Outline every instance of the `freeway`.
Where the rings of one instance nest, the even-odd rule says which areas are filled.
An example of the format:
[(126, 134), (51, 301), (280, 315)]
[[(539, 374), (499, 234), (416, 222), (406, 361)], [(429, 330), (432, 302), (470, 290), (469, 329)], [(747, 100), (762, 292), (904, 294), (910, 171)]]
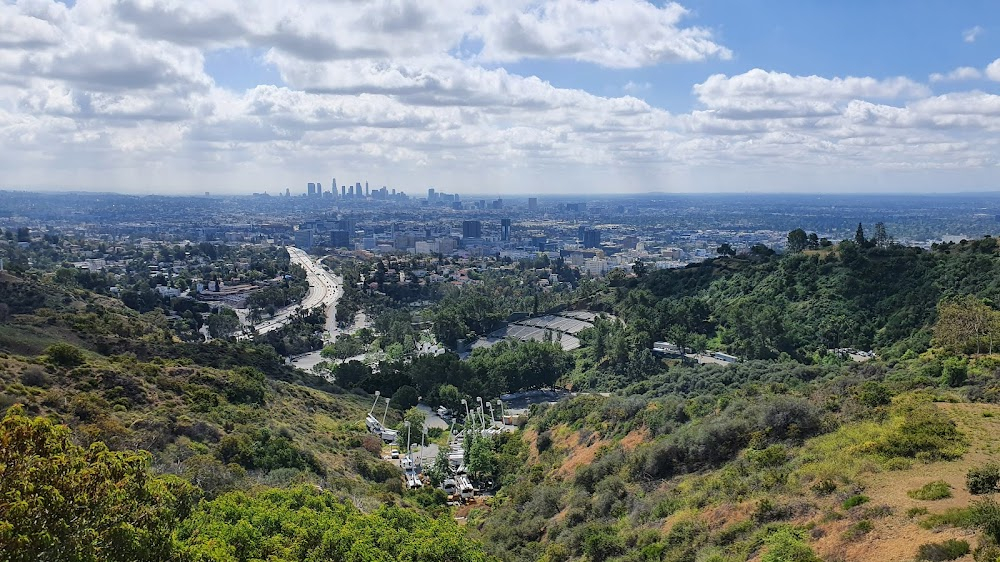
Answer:
[(305, 270), (309, 284), (309, 289), (306, 295), (299, 304), (282, 308), (271, 318), (262, 322), (255, 326), (256, 332), (262, 334), (279, 329), (291, 322), (292, 317), (300, 310), (306, 311), (321, 306), (327, 310), (328, 327), (335, 317), (334, 308), (342, 293), (342, 279), (332, 274), (310, 257), (304, 250), (291, 246), (286, 247), (292, 262), (300, 266)]

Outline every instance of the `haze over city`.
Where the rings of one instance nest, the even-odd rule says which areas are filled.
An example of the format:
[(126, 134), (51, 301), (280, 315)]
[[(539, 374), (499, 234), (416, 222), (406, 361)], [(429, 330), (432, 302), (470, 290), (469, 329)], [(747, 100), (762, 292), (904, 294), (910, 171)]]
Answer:
[(1000, 8), (989, 2), (856, 3), (748, 2), (606, 0), (379, 2), (157, 2), (141, 0), (27, 1), (0, 3), (0, 163), (3, 189), (117, 191), (143, 194), (304, 192), (306, 182), (341, 177), (423, 194), (429, 186), (455, 193), (565, 194), (620, 192), (937, 192), (995, 190), (1000, 120)]

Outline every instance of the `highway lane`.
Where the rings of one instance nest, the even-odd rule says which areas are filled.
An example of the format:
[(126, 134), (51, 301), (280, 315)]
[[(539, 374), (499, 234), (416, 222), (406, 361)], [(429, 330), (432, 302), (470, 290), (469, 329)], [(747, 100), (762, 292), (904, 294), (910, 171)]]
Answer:
[(334, 308), (342, 293), (342, 279), (332, 274), (314, 260), (304, 250), (291, 246), (286, 247), (292, 262), (300, 266), (305, 270), (309, 284), (308, 292), (299, 304), (282, 308), (271, 318), (260, 323), (255, 326), (256, 332), (262, 334), (277, 330), (290, 323), (295, 314), (300, 310), (306, 311), (321, 306), (325, 308), (329, 318), (334, 315)]

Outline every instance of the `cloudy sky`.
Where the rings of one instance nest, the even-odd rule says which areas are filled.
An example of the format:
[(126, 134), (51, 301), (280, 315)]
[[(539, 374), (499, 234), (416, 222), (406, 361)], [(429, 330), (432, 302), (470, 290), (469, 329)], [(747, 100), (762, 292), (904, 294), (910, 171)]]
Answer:
[(638, 0), (147, 0), (0, 0), (0, 188), (113, 190), (146, 193), (304, 191), (306, 182), (365, 181), (421, 194), (429, 187), (462, 193), (701, 192), (737, 191), (878, 192), (1000, 190), (1000, 4), (992, 0), (932, 1), (685, 0), (682, 4)]

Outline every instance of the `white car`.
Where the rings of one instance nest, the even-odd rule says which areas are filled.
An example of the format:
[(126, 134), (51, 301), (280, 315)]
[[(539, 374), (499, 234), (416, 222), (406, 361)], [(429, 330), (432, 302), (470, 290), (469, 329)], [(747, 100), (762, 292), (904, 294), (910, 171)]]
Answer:
[(391, 458), (394, 459), (398, 459), (400, 455), (399, 450), (397, 449), (391, 449), (390, 454)]

